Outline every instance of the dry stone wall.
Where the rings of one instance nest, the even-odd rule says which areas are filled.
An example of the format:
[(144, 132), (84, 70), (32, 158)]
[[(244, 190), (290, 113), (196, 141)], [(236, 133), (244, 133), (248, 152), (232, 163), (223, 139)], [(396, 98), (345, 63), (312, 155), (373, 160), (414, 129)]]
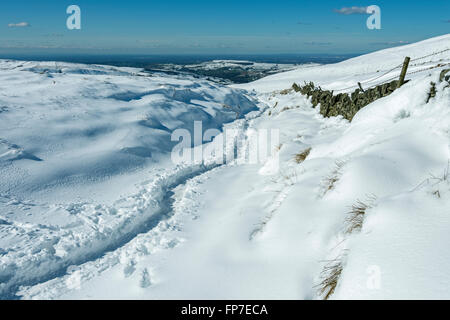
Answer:
[(389, 83), (386, 83), (364, 91), (360, 89), (356, 89), (352, 94), (344, 93), (340, 93), (334, 96), (334, 92), (315, 87), (314, 82), (307, 83), (303, 86), (299, 86), (294, 83), (293, 87), (294, 91), (299, 92), (312, 98), (310, 99), (314, 107), (320, 104), (320, 113), (325, 117), (329, 117), (341, 115), (347, 120), (351, 121), (357, 112), (364, 107), (378, 99), (389, 95), (397, 89), (398, 85), (398, 81), (396, 80)]
[[(346, 119), (351, 121), (357, 112), (369, 104), (392, 93), (398, 88), (399, 83), (398, 79), (391, 82), (382, 84), (366, 90), (357, 89), (351, 93), (340, 93), (335, 96), (333, 91), (323, 90), (319, 87), (318, 88), (311, 82), (299, 87), (295, 82), (292, 87), (294, 91), (299, 92), (311, 98), (311, 101), (314, 107), (320, 104), (320, 113), (325, 117), (329, 117), (341, 115)], [(450, 69), (446, 69), (441, 72), (440, 77), (440, 81), (445, 81), (450, 82)], [(431, 83), (431, 87), (428, 100), (429, 100), (435, 96), (436, 92), (435, 84)]]

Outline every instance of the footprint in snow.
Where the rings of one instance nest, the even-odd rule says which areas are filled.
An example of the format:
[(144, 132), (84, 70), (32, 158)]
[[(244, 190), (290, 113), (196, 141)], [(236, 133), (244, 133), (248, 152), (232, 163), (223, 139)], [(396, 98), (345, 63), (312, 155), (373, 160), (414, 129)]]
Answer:
[(36, 161), (43, 161), (43, 160), (30, 153), (25, 151), (24, 149), (19, 146), (18, 145), (9, 143), (7, 140), (3, 139), (0, 138), (0, 160), (11, 161), (21, 160), (24, 159)]
[(146, 288), (150, 286), (151, 284), (150, 274), (149, 273), (147, 268), (144, 268), (141, 273), (139, 284), (140, 287), (142, 288)]

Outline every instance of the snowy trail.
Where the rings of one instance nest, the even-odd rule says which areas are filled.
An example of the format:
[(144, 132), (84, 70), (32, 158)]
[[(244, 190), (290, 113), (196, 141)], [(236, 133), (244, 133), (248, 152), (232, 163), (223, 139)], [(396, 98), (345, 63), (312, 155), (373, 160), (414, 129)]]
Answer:
[[(172, 249), (183, 241), (179, 236), (172, 233), (180, 230), (180, 224), (186, 216), (196, 218), (198, 203), (194, 189), (186, 189), (186, 185), (195, 186), (215, 172), (224, 167), (234, 168), (234, 164), (217, 164), (215, 155), (211, 155), (200, 165), (181, 167), (177, 173), (159, 178), (160, 183), (154, 183), (157, 187), (151, 188), (138, 196), (141, 198), (152, 197), (156, 194), (163, 196), (157, 201), (157, 206), (153, 208), (154, 213), (141, 225), (136, 224), (137, 228), (124, 236), (123, 240), (113, 244), (113, 246), (104, 249), (82, 261), (63, 266), (59, 274), (52, 274), (46, 279), (38, 279), (32, 283), (29, 292), (27, 288), (19, 294), (30, 299), (38, 290), (39, 298), (45, 296), (49, 299), (55, 298), (54, 292), (58, 292), (57, 296), (61, 296), (64, 292), (75, 288), (82, 283), (92, 279), (119, 264), (125, 267), (123, 272), (126, 278), (134, 272), (136, 261), (142, 255), (146, 256), (165, 249)], [(265, 103), (261, 102), (260, 111), (250, 113), (243, 119), (237, 120), (232, 123), (224, 125), (226, 129), (236, 130), (236, 138), (226, 142), (245, 147), (247, 143), (247, 130), (252, 122), (256, 120), (266, 109)], [(139, 199), (134, 199), (134, 202), (139, 202)]]
[[(144, 193), (140, 194), (140, 198), (134, 198), (135, 202), (144, 201), (146, 197), (153, 198), (152, 201), (155, 205), (150, 208), (141, 209), (145, 217), (138, 217), (133, 221), (133, 225), (129, 227), (124, 232), (124, 226), (119, 226), (123, 229), (119, 231), (111, 230), (107, 233), (103, 232), (102, 239), (92, 241), (90, 248), (86, 247), (80, 248), (80, 252), (73, 252), (76, 250), (71, 248), (71, 254), (65, 259), (52, 259), (48, 256), (38, 260), (36, 256), (29, 264), (30, 273), (27, 279), (23, 280), (24, 275), (21, 275), (20, 285), (32, 285), (50, 280), (54, 278), (59, 277), (67, 273), (67, 267), (73, 268), (84, 263), (97, 260), (106, 254), (114, 251), (133, 240), (137, 235), (149, 232), (171, 216), (172, 212), (172, 201), (173, 190), (179, 185), (194, 177), (210, 170), (216, 166), (199, 166), (186, 168), (159, 181), (152, 187)], [(17, 285), (12, 285), (10, 288), (6, 287), (12, 293), (17, 290)], [(41, 269), (43, 264), (47, 265), (41, 274), (35, 271)], [(13, 283), (17, 279), (13, 276), (7, 279)], [(14, 298), (13, 294), (5, 298)], [(109, 208), (109, 210), (117, 210), (117, 208)], [(155, 195), (161, 195), (156, 198)], [(113, 234), (117, 231), (117, 235)]]
[[(206, 155), (203, 164), (178, 165), (170, 170), (170, 165), (164, 166), (156, 176), (157, 178), (145, 185), (139, 193), (129, 196), (125, 199), (121, 199), (111, 206), (103, 209), (120, 216), (121, 212), (126, 212), (126, 219), (122, 221), (116, 221), (116, 225), (110, 222), (106, 224), (107, 230), (100, 230), (94, 226), (94, 234), (85, 231), (82, 235), (88, 242), (77, 248), (80, 240), (70, 242), (71, 238), (64, 234), (55, 236), (58, 240), (51, 244), (56, 250), (47, 251), (44, 256), (23, 257), (21, 266), (29, 268), (30, 272), (26, 275), (11, 270), (11, 277), (5, 278), (8, 282), (2, 283), (4, 289), (11, 294), (6, 298), (16, 298), (15, 293), (19, 286), (31, 286), (56, 279), (79, 268), (83, 265), (90, 266), (94, 265), (98, 272), (111, 267), (120, 262), (120, 256), (128, 250), (138, 251), (143, 236), (150, 245), (161, 240), (162, 243), (149, 250), (152, 251), (158, 248), (167, 246), (171, 247), (179, 240), (173, 239), (165, 243), (165, 231), (175, 228), (169, 221), (173, 215), (174, 190), (192, 179), (223, 165), (217, 164), (215, 155)], [(249, 113), (244, 119), (239, 119), (229, 124), (225, 124), (225, 128), (236, 130), (238, 144), (243, 142), (246, 138), (245, 134), (250, 122), (264, 112), (266, 107), (261, 103), (261, 110)], [(71, 253), (65, 257), (55, 254), (60, 247)], [(13, 257), (10, 253), (8, 257), (12, 263), (21, 257)], [(131, 215), (126, 211), (139, 212), (139, 215)], [(42, 242), (33, 245), (42, 246)], [(88, 208), (82, 208), (85, 212)]]

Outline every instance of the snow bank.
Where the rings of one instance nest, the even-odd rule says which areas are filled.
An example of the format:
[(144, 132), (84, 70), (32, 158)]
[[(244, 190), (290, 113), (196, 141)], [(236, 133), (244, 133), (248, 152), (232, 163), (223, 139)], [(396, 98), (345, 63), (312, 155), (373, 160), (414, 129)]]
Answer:
[(448, 133), (450, 126), (450, 86), (441, 83), (436, 98), (426, 105), (423, 94), (429, 83), (429, 78), (416, 83), (409, 84), (393, 95), (388, 101), (376, 103), (361, 112), (344, 137), (336, 143), (337, 147), (347, 144), (357, 132), (364, 130), (365, 141), (359, 141), (345, 153), (351, 152), (353, 160), (342, 177), (340, 190), (345, 194), (355, 194), (355, 198), (364, 199), (362, 192), (377, 195), (377, 199), (370, 210), (366, 212), (362, 231), (347, 238), (348, 255), (344, 262), (343, 273), (334, 298), (339, 299), (449, 299), (450, 276), (447, 271), (450, 266), (450, 256), (445, 248), (449, 240), (449, 191), (450, 137)]

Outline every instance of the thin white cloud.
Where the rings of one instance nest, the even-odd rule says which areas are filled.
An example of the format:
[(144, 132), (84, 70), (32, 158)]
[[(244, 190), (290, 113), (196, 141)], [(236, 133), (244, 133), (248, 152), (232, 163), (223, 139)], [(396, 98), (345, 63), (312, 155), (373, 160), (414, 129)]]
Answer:
[(311, 41), (309, 42), (304, 42), (305, 45), (314, 46), (328, 46), (333, 44), (330, 42), (317, 42)]
[(402, 41), (395, 41), (379, 42), (373, 42), (370, 44), (375, 45), (383, 45), (392, 46), (403, 45), (410, 44), (410, 42), (409, 41), (405, 41), (401, 40)]
[(28, 27), (31, 25), (27, 22), (21, 22), (19, 23), (12, 23), (8, 24), (8, 27), (12, 28), (23, 27)]
[(345, 15), (360, 14), (367, 14), (367, 7), (361, 7), (354, 6), (350, 7), (344, 7), (340, 9), (334, 9), (334, 12)]

